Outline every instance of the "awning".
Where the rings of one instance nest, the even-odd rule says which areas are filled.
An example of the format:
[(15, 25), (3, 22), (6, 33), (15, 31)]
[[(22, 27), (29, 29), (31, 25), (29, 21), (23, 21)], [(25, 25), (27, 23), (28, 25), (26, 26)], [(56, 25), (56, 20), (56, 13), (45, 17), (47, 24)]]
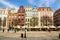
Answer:
[(42, 26), (42, 28), (50, 28), (47, 26)]
[(56, 27), (59, 28), (60, 28), (60, 26)]
[(50, 28), (57, 28), (54, 26), (50, 26)]
[(22, 26), (22, 28), (28, 28), (28, 26)]
[(19, 24), (17, 27), (18, 28), (20, 28)]

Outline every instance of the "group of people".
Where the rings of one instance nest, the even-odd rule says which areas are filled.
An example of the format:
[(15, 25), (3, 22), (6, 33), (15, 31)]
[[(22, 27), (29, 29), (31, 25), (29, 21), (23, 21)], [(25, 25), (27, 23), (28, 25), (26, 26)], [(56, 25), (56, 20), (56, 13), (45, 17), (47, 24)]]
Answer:
[[(7, 32), (12, 31), (14, 31), (16, 33), (18, 31), (17, 28), (9, 27), (7, 30)], [(5, 32), (5, 29), (3, 27), (2, 31)]]

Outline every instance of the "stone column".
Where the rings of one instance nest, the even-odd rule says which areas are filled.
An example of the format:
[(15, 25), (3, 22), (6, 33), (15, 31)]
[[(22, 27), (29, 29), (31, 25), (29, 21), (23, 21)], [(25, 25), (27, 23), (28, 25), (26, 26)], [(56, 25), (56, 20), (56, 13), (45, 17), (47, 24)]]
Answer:
[(38, 12), (38, 27), (42, 28), (41, 27), (41, 21), (40, 18), (41, 20), (40, 16), (40, 12)]
[(3, 23), (4, 17), (2, 17), (2, 29), (3, 27)]
[(8, 28), (8, 26), (7, 23), (8, 25), (7, 15), (6, 16), (6, 28)]

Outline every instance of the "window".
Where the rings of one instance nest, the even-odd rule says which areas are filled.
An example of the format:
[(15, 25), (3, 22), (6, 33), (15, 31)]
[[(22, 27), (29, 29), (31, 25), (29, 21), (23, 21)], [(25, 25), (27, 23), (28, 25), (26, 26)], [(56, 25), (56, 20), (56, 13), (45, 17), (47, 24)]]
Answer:
[(19, 14), (18, 16), (20, 16)]
[(28, 19), (26, 19), (27, 21), (28, 23)]
[(27, 19), (26, 20), (27, 22)]
[(24, 16), (24, 14), (21, 15)]
[(29, 19), (28, 20), (29, 22)]
[(24, 16), (21, 17), (24, 18)]
[(19, 24), (20, 23), (20, 19), (18, 19)]
[(20, 19), (20, 16), (19, 17)]
[(22, 20), (24, 20), (23, 18)]
[(2, 14), (5, 14), (5, 10), (2, 10)]
[(60, 17), (57, 19), (60, 20)]

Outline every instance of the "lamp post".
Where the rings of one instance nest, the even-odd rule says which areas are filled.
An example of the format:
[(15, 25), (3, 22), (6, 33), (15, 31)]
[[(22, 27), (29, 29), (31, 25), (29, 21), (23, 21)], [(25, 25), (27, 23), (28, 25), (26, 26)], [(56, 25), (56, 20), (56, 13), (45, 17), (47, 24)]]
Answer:
[(48, 30), (50, 33), (50, 25), (48, 23)]
[(26, 27), (25, 29), (24, 38), (26, 38)]

